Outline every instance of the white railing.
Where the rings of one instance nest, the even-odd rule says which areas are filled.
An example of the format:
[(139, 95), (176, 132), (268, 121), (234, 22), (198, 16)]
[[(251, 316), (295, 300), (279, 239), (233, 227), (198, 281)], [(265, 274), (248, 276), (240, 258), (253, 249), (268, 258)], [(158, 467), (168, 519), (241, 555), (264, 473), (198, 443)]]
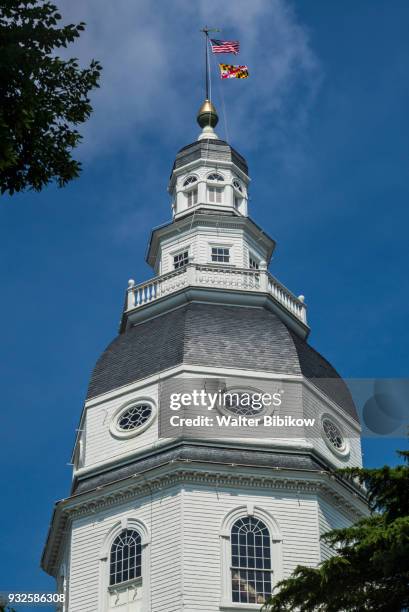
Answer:
[(276, 279), (272, 275), (267, 272), (267, 292), (271, 294), (277, 301), (304, 323), (307, 323), (306, 312), (306, 306), (304, 302), (304, 296), (299, 296), (298, 298)]
[(127, 311), (132, 310), (150, 303), (162, 297), (176, 292), (185, 287), (201, 287), (253, 292), (262, 292), (270, 294), (277, 302), (298, 319), (306, 324), (306, 306), (302, 295), (298, 298), (276, 279), (266, 269), (245, 269), (235, 268), (218, 264), (211, 264), (205, 265), (191, 263), (170, 273), (156, 277), (144, 283), (135, 286), (134, 280), (129, 281), (127, 297)]

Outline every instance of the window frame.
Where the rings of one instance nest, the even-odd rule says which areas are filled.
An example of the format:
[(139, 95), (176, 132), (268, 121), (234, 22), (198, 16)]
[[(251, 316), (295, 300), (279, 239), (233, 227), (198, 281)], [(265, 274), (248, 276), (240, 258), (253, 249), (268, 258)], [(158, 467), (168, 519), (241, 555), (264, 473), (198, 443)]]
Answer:
[(217, 185), (221, 183), (225, 183), (225, 178), (220, 172), (216, 171), (213, 171), (208, 174), (206, 178), (207, 182), (213, 185)]
[[(109, 427), (110, 434), (115, 438), (120, 439), (126, 439), (135, 437), (141, 434), (155, 422), (157, 417), (157, 411), (155, 402), (149, 397), (136, 397), (120, 405), (112, 414)], [(124, 430), (119, 427), (118, 422), (120, 420), (121, 414), (133, 406), (145, 405), (148, 404), (151, 408), (151, 414), (147, 421), (140, 426), (129, 430)]]
[[(224, 198), (223, 199), (224, 191), (224, 186), (222, 187), (217, 184), (208, 184), (207, 187), (207, 200), (209, 204), (223, 204)], [(211, 198), (211, 194), (213, 194), (213, 201)]]
[(234, 178), (232, 180), (232, 186), (235, 192), (239, 194), (242, 197), (244, 197), (244, 187), (241, 181), (238, 180), (240, 179)]
[[(273, 592), (272, 584), (273, 574), (271, 566), (271, 540), (269, 528), (261, 519), (249, 515), (238, 518), (231, 527), (231, 556), (230, 565), (231, 579), (232, 601), (235, 603), (264, 605)], [(234, 582), (243, 582), (243, 577), (247, 584), (254, 582), (257, 596), (265, 597), (265, 601), (248, 601), (236, 600), (234, 596), (236, 592), (239, 598), (243, 595), (240, 587), (234, 588)], [(262, 592), (257, 592), (257, 573), (262, 574)], [(253, 538), (250, 539), (250, 534), (261, 537), (261, 544), (252, 543)], [(256, 567), (257, 559), (260, 559), (262, 567)], [(248, 589), (246, 589), (246, 598), (250, 597)], [(257, 549), (261, 549), (260, 557), (257, 554)], [(253, 578), (249, 578), (249, 574), (253, 574)], [(269, 585), (269, 590), (266, 590), (266, 585)]]
[(182, 184), (182, 186), (184, 190), (188, 190), (192, 188), (193, 186), (197, 186), (198, 181), (198, 177), (193, 174), (189, 174), (184, 180)]
[(241, 194), (240, 196), (235, 193), (237, 192), (234, 192), (233, 195), (233, 208), (238, 211), (239, 211), (243, 201), (243, 197)]
[(198, 203), (198, 188), (197, 184), (194, 183), (192, 187), (185, 190), (185, 194), (187, 206), (188, 209), (193, 207), (197, 205)]
[[(236, 411), (224, 405), (219, 405), (217, 408), (220, 413), (230, 417), (232, 416), (234, 417), (243, 416), (251, 418), (261, 417), (267, 414), (272, 415), (276, 410), (275, 405), (268, 406), (264, 406), (259, 410), (258, 410), (253, 413), (248, 413)], [(253, 394), (257, 393), (263, 396), (264, 390), (246, 385), (247, 386), (243, 386), (226, 388), (225, 393), (233, 395)]]
[[(253, 253), (249, 251), (248, 256), (248, 261), (249, 269), (255, 270), (259, 270), (260, 268), (260, 262), (261, 260)], [(251, 265), (251, 261), (253, 261), (255, 265), (253, 266)]]
[[(144, 522), (132, 515), (121, 517), (107, 532), (105, 536), (99, 552), (99, 586), (98, 591), (99, 595), (98, 608), (101, 612), (107, 612), (109, 608), (110, 595), (118, 589), (133, 585), (142, 587), (142, 609), (147, 612), (151, 611), (150, 595), (151, 581), (151, 576), (150, 572), (151, 538), (150, 531)], [(141, 577), (114, 585), (110, 585), (110, 553), (112, 545), (116, 538), (125, 529), (129, 529), (138, 531), (141, 537), (141, 545), (142, 549), (141, 560)]]
[[(333, 454), (340, 458), (344, 459), (349, 456), (350, 452), (350, 447), (349, 440), (346, 434), (345, 429), (335, 417), (327, 412), (326, 412), (321, 415), (320, 422), (320, 427), (321, 435), (326, 445)], [(324, 422), (327, 421), (338, 429), (343, 439), (344, 445), (342, 449), (339, 449), (332, 444), (328, 437), (326, 432), (324, 428)]]
[[(190, 249), (189, 244), (188, 246), (184, 248), (172, 253), (171, 255), (172, 259), (173, 271), (179, 270), (181, 269), (190, 263)], [(175, 258), (181, 255), (185, 255), (183, 254), (187, 253), (187, 261), (183, 265), (175, 266)]]
[[(142, 537), (138, 529), (132, 528), (125, 528), (117, 535), (111, 544), (108, 563), (109, 563), (109, 587), (122, 587), (135, 582), (142, 582)], [(117, 575), (121, 571), (118, 571), (118, 559), (114, 560), (115, 570), (113, 574), (111, 567), (113, 563), (112, 558), (113, 552), (113, 548), (119, 538), (125, 534), (129, 533), (136, 534), (137, 538), (135, 545), (135, 549), (137, 546), (137, 551), (134, 555), (136, 559), (140, 556), (140, 565), (134, 567), (139, 569), (138, 575), (134, 576), (134, 577), (123, 580), (112, 582), (112, 577)], [(126, 560), (128, 561), (132, 558), (129, 554)], [(122, 564), (124, 560), (122, 556)], [(128, 568), (128, 574), (129, 572), (129, 566)]]
[[(233, 264), (231, 264), (232, 254), (231, 249), (231, 245), (210, 244), (210, 262), (217, 265), (222, 264), (230, 266)], [(216, 249), (221, 250), (228, 251), (228, 261), (223, 261), (213, 260), (213, 255), (222, 257), (227, 255), (218, 255), (213, 253), (214, 252), (212, 251)]]
[(186, 205), (188, 209), (192, 208), (198, 204), (198, 189), (199, 177), (194, 174), (189, 174), (183, 181), (182, 186), (182, 190), (184, 194), (186, 201)]
[(237, 177), (233, 177), (231, 182), (233, 193), (233, 208), (238, 211), (242, 205), (245, 198), (245, 188), (243, 183)]
[(271, 562), (271, 586), (273, 591), (276, 584), (282, 579), (283, 573), (282, 548), (282, 539), (280, 527), (276, 519), (262, 508), (251, 503), (247, 503), (247, 505), (237, 507), (230, 511), (224, 518), (219, 533), (221, 550), (222, 576), (220, 607), (227, 610), (255, 610), (260, 611), (261, 604), (233, 602), (232, 593), (232, 585), (231, 576), (232, 564), (231, 531), (234, 524), (238, 519), (251, 516), (262, 521), (268, 529), (270, 540)]

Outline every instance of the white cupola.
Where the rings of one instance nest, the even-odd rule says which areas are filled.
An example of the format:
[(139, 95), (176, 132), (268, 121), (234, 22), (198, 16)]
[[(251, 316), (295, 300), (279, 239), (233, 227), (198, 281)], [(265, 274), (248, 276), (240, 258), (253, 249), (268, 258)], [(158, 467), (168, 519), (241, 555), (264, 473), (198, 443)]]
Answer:
[(246, 161), (227, 142), (220, 140), (214, 130), (218, 122), (218, 117), (215, 107), (209, 100), (205, 100), (198, 113), (197, 120), (202, 130), (197, 141), (181, 149), (177, 155), (172, 172), (168, 189), (172, 199), (172, 206), (173, 218), (176, 219), (198, 210), (213, 210), (221, 213), (225, 212), (243, 216), (247, 216), (248, 185), (250, 181)]

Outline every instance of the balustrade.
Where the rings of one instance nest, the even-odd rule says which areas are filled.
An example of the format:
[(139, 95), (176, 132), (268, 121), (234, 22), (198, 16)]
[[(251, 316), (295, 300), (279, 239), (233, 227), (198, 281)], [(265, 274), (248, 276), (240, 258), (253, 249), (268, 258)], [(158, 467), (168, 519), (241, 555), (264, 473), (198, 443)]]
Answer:
[(127, 305), (127, 310), (131, 310), (145, 305), (162, 297), (178, 291), (184, 287), (191, 286), (253, 292), (267, 292), (280, 304), (297, 318), (306, 324), (306, 306), (301, 295), (299, 299), (266, 270), (262, 269), (244, 269), (216, 264), (197, 264), (191, 263), (179, 269), (137, 285), (133, 281), (129, 281)]

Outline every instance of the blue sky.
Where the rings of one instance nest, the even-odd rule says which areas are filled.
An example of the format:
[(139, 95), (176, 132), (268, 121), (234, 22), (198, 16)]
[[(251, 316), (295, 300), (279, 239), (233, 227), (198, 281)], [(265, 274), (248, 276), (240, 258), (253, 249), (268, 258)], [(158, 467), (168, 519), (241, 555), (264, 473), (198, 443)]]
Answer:
[[(95, 56), (105, 65), (100, 90), (94, 97), (95, 113), (84, 130), (85, 142), (78, 154), (85, 166), (81, 178), (63, 190), (51, 187), (40, 194), (30, 193), (0, 200), (2, 360), (2, 488), (0, 558), (1, 589), (53, 590), (53, 581), (39, 569), (39, 561), (54, 501), (68, 495), (71, 476), (70, 455), (90, 373), (98, 356), (116, 333), (127, 280), (132, 276), (138, 283), (152, 275), (143, 259), (150, 228), (169, 219), (171, 211), (166, 186), (176, 150), (197, 138), (196, 112), (202, 100), (202, 43), (198, 31), (206, 22), (223, 28), (223, 36), (242, 40), (241, 62), (248, 63), (251, 75), (249, 81), (212, 82), (213, 97), (221, 118), (217, 131), (248, 159), (252, 179), (250, 213), (279, 243), (270, 271), (297, 294), (305, 293), (312, 332), (309, 341), (347, 377), (407, 377), (409, 334), (407, 322), (409, 197), (408, 168), (409, 153), (408, 2), (402, 1), (361, 0), (353, 3), (263, 0), (197, 1), (140, 2), (97, 0), (74, 4), (65, 0), (59, 4), (67, 20), (86, 20), (88, 27), (76, 49), (69, 51), (84, 62)], [(393, 450), (405, 443), (400, 440), (364, 440), (364, 461), (368, 467), (395, 461)]]

